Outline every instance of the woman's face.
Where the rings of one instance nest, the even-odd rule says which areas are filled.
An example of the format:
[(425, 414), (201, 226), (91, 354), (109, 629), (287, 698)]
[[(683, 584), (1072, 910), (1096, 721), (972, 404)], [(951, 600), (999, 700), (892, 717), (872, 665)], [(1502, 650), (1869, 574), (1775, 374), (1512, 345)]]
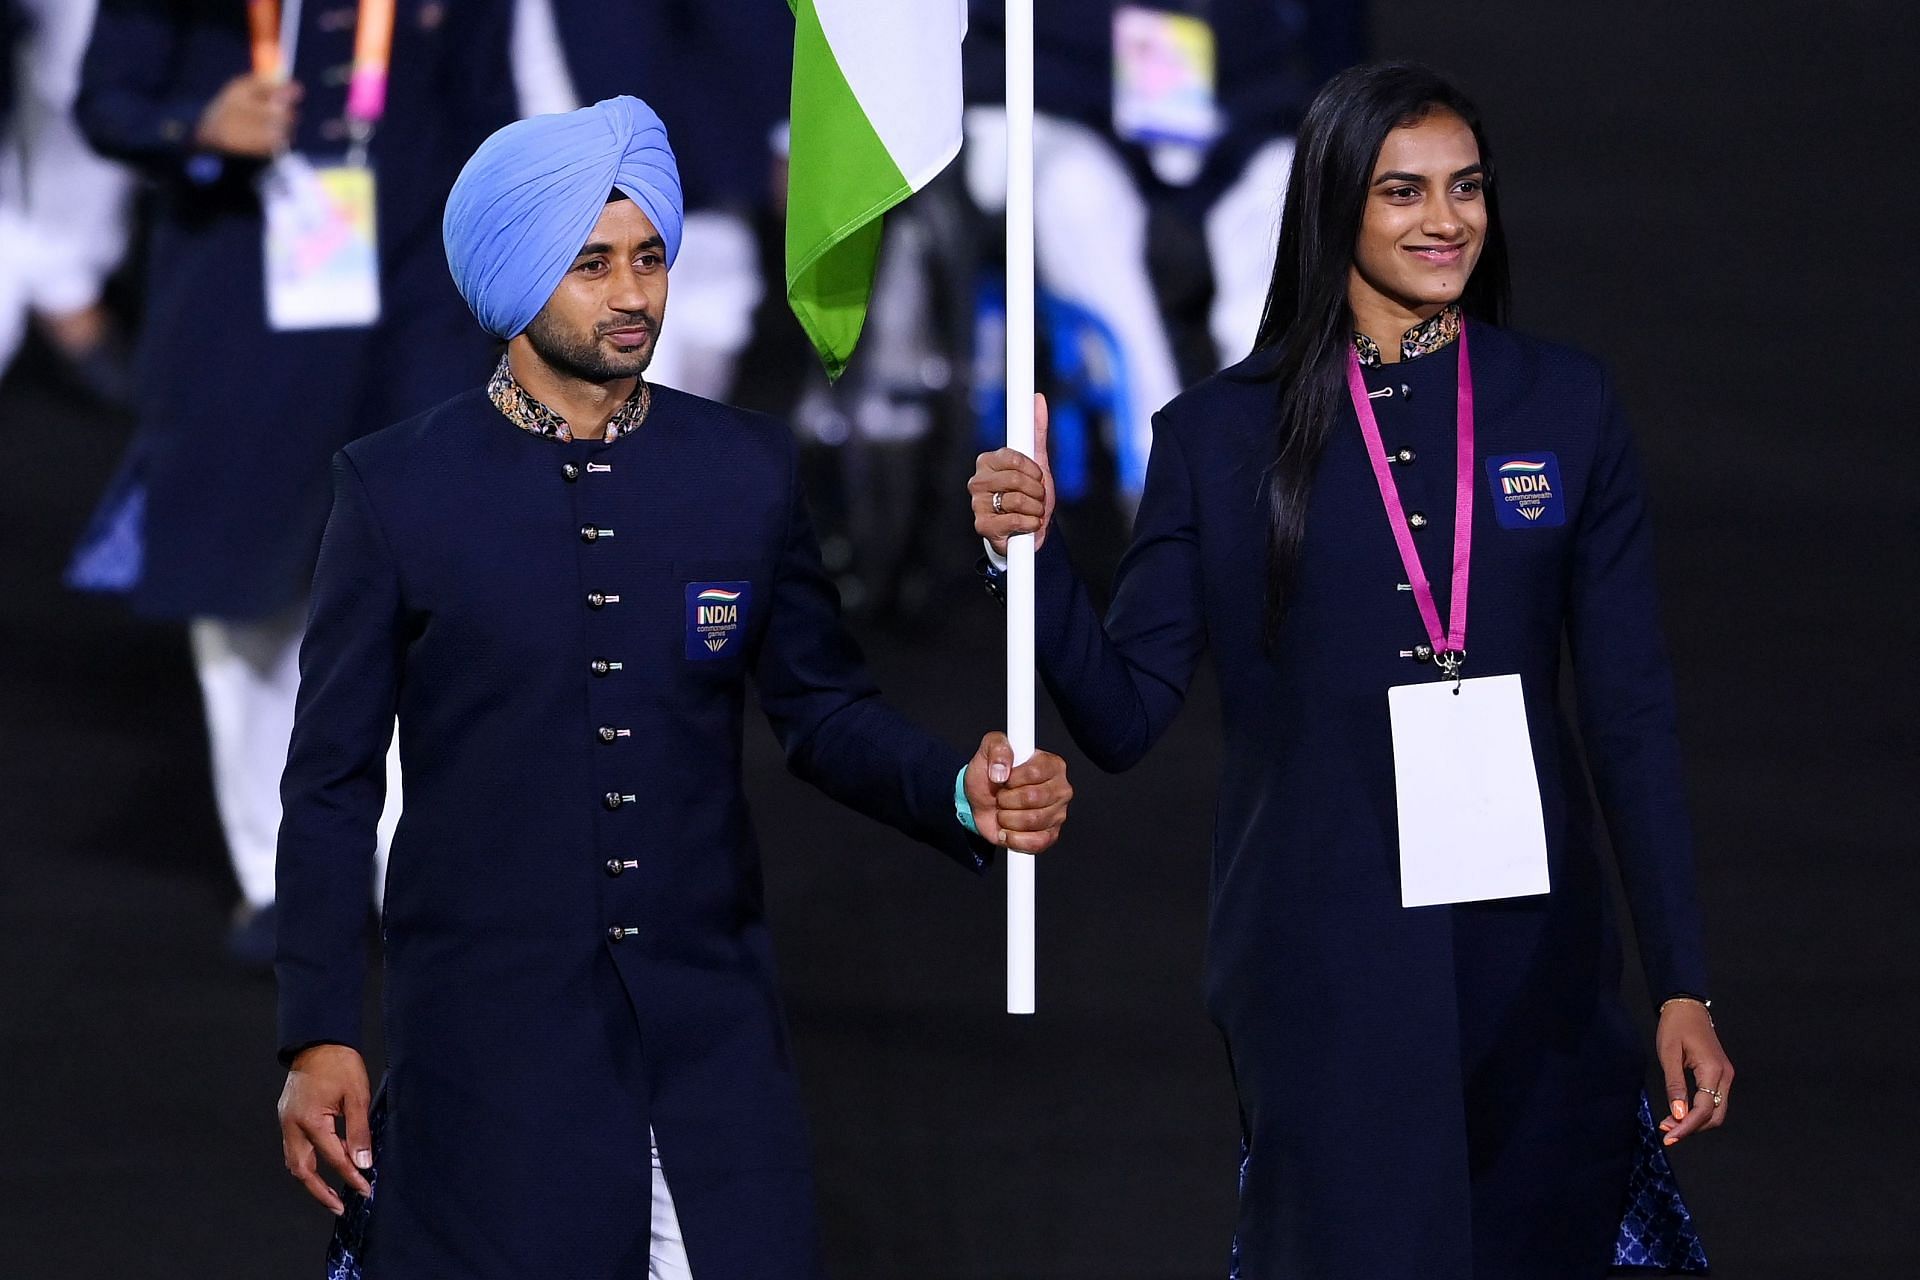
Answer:
[(1370, 184), (1355, 253), (1354, 283), (1413, 313), (1428, 314), (1459, 299), (1481, 253), (1487, 226), (1483, 169), (1475, 136), (1464, 120), (1455, 113), (1437, 108), (1417, 123), (1392, 129), (1381, 146)]

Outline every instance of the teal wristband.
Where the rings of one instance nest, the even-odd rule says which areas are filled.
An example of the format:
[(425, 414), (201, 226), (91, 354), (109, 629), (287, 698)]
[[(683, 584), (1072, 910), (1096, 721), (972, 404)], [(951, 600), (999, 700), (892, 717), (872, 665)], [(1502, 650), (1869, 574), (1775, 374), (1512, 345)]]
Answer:
[(954, 799), (956, 817), (960, 824), (972, 835), (979, 836), (979, 831), (973, 817), (971, 805), (965, 792), (966, 766), (963, 766), (956, 777)]

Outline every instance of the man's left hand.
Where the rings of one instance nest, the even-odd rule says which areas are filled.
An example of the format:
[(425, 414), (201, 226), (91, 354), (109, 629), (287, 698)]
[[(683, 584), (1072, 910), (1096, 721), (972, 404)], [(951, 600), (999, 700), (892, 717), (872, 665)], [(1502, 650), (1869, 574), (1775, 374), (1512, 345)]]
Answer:
[(966, 768), (964, 787), (978, 833), (989, 842), (1016, 852), (1036, 854), (1048, 849), (1058, 838), (1073, 792), (1067, 780), (1065, 762), (1057, 755), (1039, 750), (1026, 762), (1015, 766), (1013, 749), (1003, 732), (988, 733)]

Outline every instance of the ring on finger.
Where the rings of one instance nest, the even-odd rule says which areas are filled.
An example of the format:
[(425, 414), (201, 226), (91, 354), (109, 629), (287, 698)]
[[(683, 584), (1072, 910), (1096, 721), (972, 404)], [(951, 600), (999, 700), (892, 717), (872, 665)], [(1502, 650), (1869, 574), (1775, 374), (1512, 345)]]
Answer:
[(991, 496), (991, 503), (992, 511), (996, 514), (1004, 514), (1003, 499), (1003, 493), (1000, 491), (994, 491)]
[(1724, 1097), (1724, 1091), (1706, 1086), (1700, 1084), (1695, 1092), (1703, 1092), (1709, 1095), (1712, 1100), (1713, 1107), (1717, 1109), (1723, 1105)]

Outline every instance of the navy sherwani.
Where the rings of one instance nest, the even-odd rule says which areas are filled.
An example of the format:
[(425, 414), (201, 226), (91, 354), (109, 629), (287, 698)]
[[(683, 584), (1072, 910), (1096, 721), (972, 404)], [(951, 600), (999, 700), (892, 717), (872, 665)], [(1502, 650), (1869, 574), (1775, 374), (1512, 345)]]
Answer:
[[(1595, 842), (1595, 813), (1560, 689), (1563, 638), (1569, 641), (1586, 752), (1619, 859), (1652, 991), (1705, 991), (1702, 945), (1668, 664), (1659, 634), (1647, 509), (1628, 434), (1606, 377), (1589, 357), (1478, 324), (1470, 333), (1478, 428), (1467, 675), (1520, 674), (1543, 801), (1553, 892), (1543, 897), (1408, 910), (1400, 905), (1388, 688), (1440, 678), (1432, 664), (1401, 656), (1425, 638), (1350, 407), (1315, 474), (1298, 585), (1273, 651), (1263, 646), (1264, 487), (1279, 394), (1255, 357), (1181, 395), (1161, 413), (1136, 530), (1104, 626), (1055, 538), (1038, 556), (1038, 663), (1075, 739), (1096, 763), (1117, 771), (1138, 761), (1173, 717), (1204, 651), (1218, 667), (1226, 750), (1212, 850), (1206, 999), (1228, 1045), (1247, 1137), (1238, 1237), (1240, 1275), (1252, 1280), (1524, 1280), (1601, 1275), (1612, 1258), (1635, 1158), (1644, 1054), (1617, 994), (1623, 957)], [(1453, 532), (1456, 348), (1367, 372), (1379, 419), (1406, 509), (1428, 517), (1415, 536), (1445, 619)], [(1553, 461), (1554, 502), (1537, 518), (1503, 514), (1497, 460)]]
[(389, 1070), (365, 1265), (372, 1280), (647, 1276), (651, 1125), (697, 1277), (811, 1277), (819, 1274), (807, 1139), (776, 983), (755, 838), (741, 786), (741, 732), (748, 676), (795, 772), (837, 798), (979, 868), (988, 850), (955, 820), (954, 783), (966, 755), (931, 738), (881, 702), (845, 632), (804, 511), (790, 434), (777, 422), (659, 387), (645, 423), (615, 442), (561, 441), (516, 428), (477, 390), (348, 447), (334, 463), (335, 499), (315, 577), (279, 844), (282, 1053), (317, 1040), (360, 1044), (363, 918), (389, 727), (397, 711), (406, 794), (389, 870), (383, 925)]
[[(508, 0), (400, 0), (396, 10), (387, 110), (368, 147), (375, 178), (382, 315), (376, 326), (274, 333), (265, 314), (260, 163), (195, 150), (197, 120), (226, 83), (249, 69), (246, 6), (233, 0), (105, 0), (94, 28), (74, 112), (93, 147), (138, 167), (156, 186), (140, 342), (138, 427), (72, 574), (78, 585), (126, 590), (135, 609), (154, 617), (247, 620), (270, 616), (303, 598), (328, 508), (328, 460), (347, 441), (434, 405), (484, 376), (495, 352), (448, 278), (440, 232), (441, 210), (458, 169), (489, 132), (514, 118), (507, 58)], [(293, 148), (321, 163), (336, 163), (347, 149), (343, 115), (358, 7), (349, 0), (309, 0), (303, 7), (293, 73), (305, 89)], [(134, 552), (118, 547), (113, 534), (132, 527)]]

